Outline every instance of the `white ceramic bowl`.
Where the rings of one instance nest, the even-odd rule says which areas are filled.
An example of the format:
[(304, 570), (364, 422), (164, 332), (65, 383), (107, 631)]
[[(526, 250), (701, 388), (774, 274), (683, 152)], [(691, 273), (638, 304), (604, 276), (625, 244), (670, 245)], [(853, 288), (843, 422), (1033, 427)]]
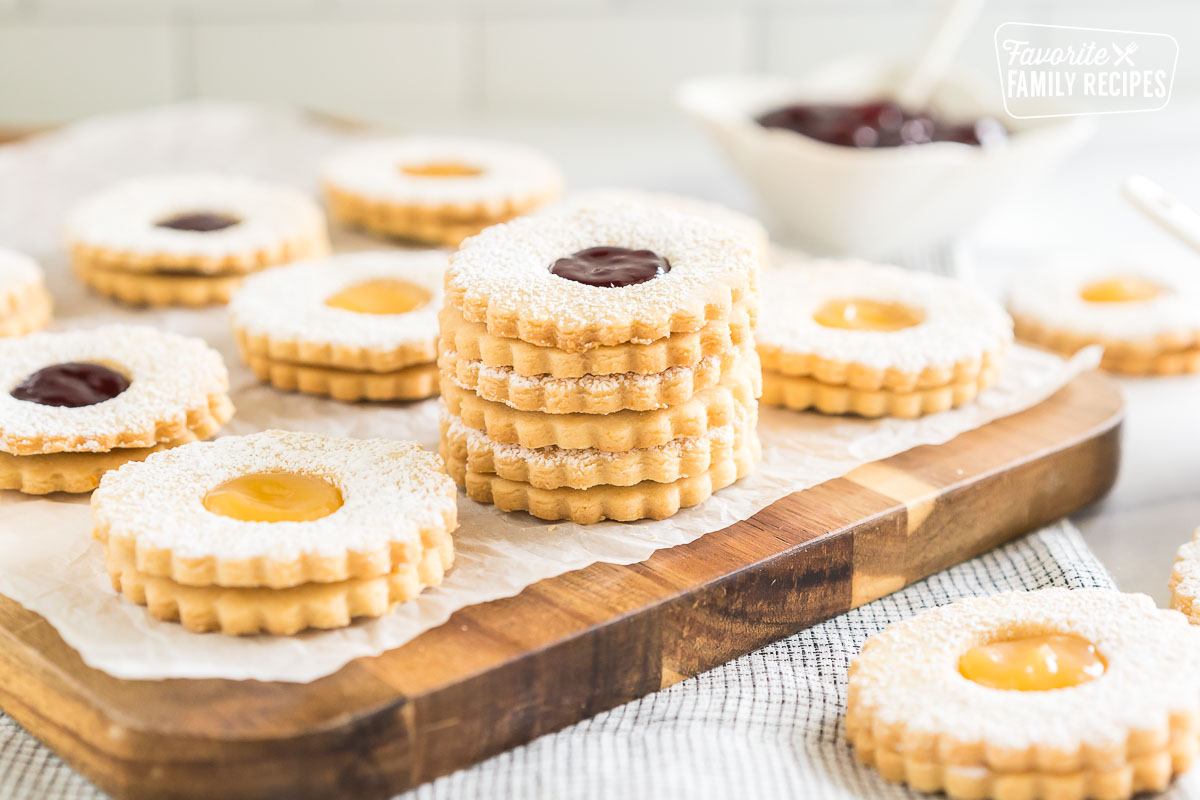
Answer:
[(1006, 142), (985, 148), (949, 142), (895, 148), (855, 149), (828, 144), (787, 130), (762, 128), (754, 119), (763, 112), (795, 102), (857, 102), (888, 96), (904, 73), (902, 66), (862, 57), (835, 62), (800, 81), (768, 76), (697, 77), (681, 86), (676, 95), (677, 104), (702, 123), (758, 195), (773, 234), (782, 241), (821, 254), (879, 257), (948, 242), (1000, 203), (1028, 189), (1088, 138), (1094, 126), (1090, 117), (1014, 120), (1004, 116), (997, 85), (988, 90), (961, 77), (945, 79), (931, 103), (932, 111), (951, 120), (990, 116), (1002, 121), (1011, 133)]

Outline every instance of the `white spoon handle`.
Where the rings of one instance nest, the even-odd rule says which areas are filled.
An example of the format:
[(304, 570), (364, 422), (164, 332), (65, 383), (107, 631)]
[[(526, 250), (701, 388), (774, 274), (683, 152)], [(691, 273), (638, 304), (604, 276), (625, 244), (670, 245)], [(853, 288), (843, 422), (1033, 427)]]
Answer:
[(983, 6), (984, 0), (949, 0), (943, 8), (941, 16), (916, 65), (896, 94), (896, 100), (904, 109), (919, 110), (927, 106), (933, 93)]
[(1147, 217), (1190, 247), (1200, 253), (1200, 216), (1189, 207), (1168, 194), (1162, 187), (1141, 175), (1134, 174), (1126, 177), (1122, 189), (1125, 197)]

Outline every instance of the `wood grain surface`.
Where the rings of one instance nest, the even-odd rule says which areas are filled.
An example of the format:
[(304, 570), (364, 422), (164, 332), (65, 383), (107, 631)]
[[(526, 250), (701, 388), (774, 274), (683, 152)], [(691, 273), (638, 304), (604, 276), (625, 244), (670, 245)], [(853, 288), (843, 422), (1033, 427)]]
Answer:
[(656, 690), (860, 605), (1078, 509), (1106, 493), (1116, 477), (1122, 404), (1114, 383), (1088, 373), (1037, 407), (968, 433), (944, 445), (915, 449), (789, 497), (736, 525), (630, 566), (600, 564), (539, 583), (512, 598), (470, 607), (400, 649), (352, 663), (333, 675), (306, 685), (214, 680), (123, 681), (87, 667), (41, 617), (0, 596), (0, 707), (116, 798), (383, 798)]

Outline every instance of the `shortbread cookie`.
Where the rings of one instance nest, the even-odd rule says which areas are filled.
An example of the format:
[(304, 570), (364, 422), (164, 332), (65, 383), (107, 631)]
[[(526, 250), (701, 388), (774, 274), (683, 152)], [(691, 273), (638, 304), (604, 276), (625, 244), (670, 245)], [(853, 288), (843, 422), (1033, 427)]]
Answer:
[(128, 305), (201, 307), (209, 305), (227, 303), (245, 278), (242, 274), (210, 275), (179, 273), (152, 273), (130, 272), (94, 266), (78, 259), (74, 265), (75, 274), (86, 284), (98, 293)]
[(759, 220), (720, 205), (685, 196), (617, 188), (602, 188), (571, 193), (563, 200), (547, 208), (547, 213), (589, 206), (631, 205), (635, 206), (666, 207), (684, 214), (700, 217), (733, 230), (745, 237), (758, 257), (761, 268), (769, 267), (770, 243), (767, 230)]
[(331, 216), (340, 222), (383, 236), (453, 245), (491, 225), (501, 223), (553, 200), (561, 190), (563, 179), (557, 167), (545, 155), (518, 145), (469, 139), (412, 137), (357, 144), (333, 156), (322, 166), (321, 175)]
[(99, 453), (121, 448), (141, 448), (185, 440), (189, 433), (212, 432), (232, 415), (226, 370), (220, 355), (201, 341), (145, 327), (118, 325), (59, 333), (39, 333), (15, 339), (0, 340), (0, 385), (12, 388), (0, 394), (0, 451), (20, 457), (53, 453)]
[[(457, 526), (457, 491), (436, 456), (409, 442), (331, 438), (308, 433), (269, 432), (194, 444), (156, 454), (107, 474), (92, 498), (94, 534), (114, 554), (143, 575), (164, 578), (190, 586), (258, 587), (277, 588), (386, 576), (404, 564), (413, 564)], [(270, 504), (274, 495), (295, 499), (281, 510)], [(265, 479), (284, 482), (284, 488), (258, 487)]]
[(1186, 543), (1179, 548), (1169, 582), (1171, 594), (1171, 607), (1183, 613), (1195, 624), (1200, 624), (1200, 584), (1200, 528), (1193, 535), (1192, 540)]
[(696, 393), (715, 385), (741, 359), (743, 363), (757, 359), (746, 347), (704, 357), (694, 366), (671, 367), (659, 373), (645, 375), (631, 372), (615, 374), (590, 374), (577, 378), (557, 378), (544, 375), (523, 376), (510, 367), (487, 366), (483, 361), (460, 358), (454, 350), (443, 351), (438, 364), (459, 386), (474, 391), (481, 399), (502, 403), (521, 411), (541, 411), (554, 414), (575, 413), (605, 414), (623, 410), (655, 410), (686, 402)]
[(27, 494), (41, 495), (56, 492), (81, 493), (91, 492), (98, 486), (103, 475), (131, 461), (141, 461), (153, 453), (210, 437), (219, 429), (218, 416), (203, 422), (193, 430), (186, 430), (177, 438), (144, 448), (116, 448), (106, 452), (65, 452), (20, 456), (0, 452), (0, 489), (11, 489)]
[(978, 381), (983, 372), (1000, 368), (1006, 347), (1012, 341), (1012, 322), (1001, 306), (962, 283), (942, 277), (859, 261), (816, 261), (808, 266), (774, 270), (764, 276), (764, 304), (757, 340), (764, 371), (790, 376), (810, 378), (823, 384), (847, 386), (851, 389), (905, 393)]
[(330, 629), (348, 626), (354, 618), (383, 616), (396, 606), (415, 598), (425, 587), (438, 585), (453, 562), (453, 547), (450, 533), (444, 532), (434, 537), (435, 544), (424, 551), (418, 561), (400, 564), (389, 574), (373, 578), (357, 578), (325, 583), (309, 583), (283, 589), (183, 585), (166, 578), (148, 576), (136, 570), (125, 551), (109, 551), (106, 561), (113, 588), (135, 603), (146, 606), (151, 616), (159, 620), (180, 622), (186, 629), (198, 632), (218, 631), (228, 635), (245, 635), (263, 632), (278, 635), (291, 635), (310, 628)]
[(394, 373), (409, 367), (432, 364), (437, 360), (438, 310), (441, 304), (443, 275), (448, 261), (445, 253), (405, 251), (344, 254), (269, 271), (249, 278), (230, 304), (231, 321), (243, 358), (309, 367), (323, 367), (367, 373)]
[(49, 321), (52, 311), (52, 299), (46, 287), (43, 273), (39, 265), (29, 257), (11, 250), (0, 248), (0, 336), (20, 336), (44, 328)]
[[(1170, 352), (1144, 357), (1111, 355), (1106, 351), (1101, 360), (1101, 368), (1114, 373), (1132, 376), (1167, 376), (1200, 373), (1200, 347), (1176, 352)], [(1017, 332), (1021, 336), (1022, 328), (1018, 322)]]
[(294, 188), (221, 174), (187, 173), (137, 178), (125, 181), (85, 200), (68, 217), (65, 234), (77, 269), (86, 278), (113, 272), (221, 276), (228, 278), (298, 259), (326, 254), (329, 246), (322, 213), (313, 201)]
[(757, 260), (745, 238), (705, 220), (658, 207), (583, 207), (560, 213), (525, 217), (489, 229), (467, 241), (452, 257), (446, 280), (446, 304), (459, 312), (466, 321), (485, 324), (488, 333), (577, 354), (601, 346), (652, 342), (675, 334), (699, 331), (713, 321), (729, 319), (737, 303), (745, 300), (751, 310), (757, 303)]
[(372, 401), (377, 402), (419, 400), (435, 395), (439, 392), (440, 373), (436, 364), (419, 364), (391, 372), (367, 372), (278, 362), (256, 356), (249, 356), (244, 359), (259, 379), (279, 389), (329, 397), (344, 402)]
[(442, 351), (454, 351), (456, 358), (480, 362), (491, 367), (510, 368), (516, 376), (543, 376), (554, 379), (571, 379), (594, 375), (630, 373), (642, 375), (655, 375), (676, 367), (694, 367), (706, 358), (723, 355), (737, 349), (753, 338), (753, 320), (750, 311), (738, 305), (727, 320), (713, 321), (699, 331), (679, 334), (647, 343), (629, 343), (611, 346), (601, 346), (581, 352), (570, 353), (488, 333), (485, 323), (467, 323), (456, 309), (445, 307), (439, 315)]
[(706, 471), (669, 483), (647, 481), (628, 486), (600, 485), (585, 489), (542, 489), (487, 473), (472, 472), (449, 451), (443, 439), (442, 452), (451, 476), (465, 487), (468, 497), (478, 501), (493, 504), (502, 511), (525, 511), (545, 520), (568, 520), (581, 524), (592, 524), (605, 519), (628, 521), (643, 519), (666, 519), (681, 509), (699, 504), (710, 497), (712, 493), (733, 483), (749, 474), (762, 454), (756, 434), (749, 430), (742, 447), (723, 460), (714, 462)]
[(989, 366), (972, 378), (940, 387), (923, 388), (908, 392), (899, 392), (886, 389), (854, 389), (844, 385), (825, 384), (808, 377), (787, 376), (764, 370), (762, 404), (798, 410), (813, 409), (828, 414), (855, 414), (866, 417), (888, 416), (907, 419), (948, 410), (972, 401), (984, 390), (994, 385), (999, 376), (999, 370)]
[(726, 373), (718, 384), (697, 393), (684, 403), (653, 411), (623, 411), (607, 414), (550, 414), (517, 410), (503, 404), (483, 400), (448, 376), (442, 380), (442, 393), (449, 411), (470, 427), (485, 432), (492, 441), (532, 448), (552, 446), (568, 449), (595, 449), (608, 452), (657, 447), (679, 438), (704, 435), (710, 428), (731, 424), (739, 407), (752, 407), (761, 391), (760, 374), (753, 363), (746, 363)]
[(727, 460), (744, 447), (748, 435), (752, 435), (757, 423), (757, 410), (738, 407), (730, 424), (711, 428), (702, 435), (677, 439), (660, 446), (613, 453), (594, 449), (576, 450), (548, 447), (535, 449), (492, 441), (482, 432), (467, 426), (442, 407), (441, 412), (442, 440), (448, 457), (477, 473), (494, 473), (499, 477), (544, 489), (570, 488), (585, 489), (600, 485), (628, 486), (647, 481), (669, 483), (704, 472), (714, 465)]
[[(1065, 268), (1059, 271), (1024, 278), (1011, 289), (1008, 307), (1016, 321), (1018, 337), (1068, 355), (1089, 344), (1103, 344), (1107, 361), (1124, 364), (1127, 372), (1138, 371), (1135, 365), (1145, 365), (1147, 373), (1157, 371), (1155, 359), (1166, 354), (1183, 354), (1200, 349), (1200, 284), (1192, 277), (1157, 275), (1134, 271), (1105, 275), (1085, 274), (1079, 268)], [(1185, 368), (1193, 362), (1185, 357), (1175, 360), (1175, 366)]]
[(1105, 589), (1049, 589), (968, 599), (924, 612), (869, 639), (850, 669), (846, 733), (862, 762), (876, 767), (884, 778), (926, 792), (944, 791), (949, 797), (1012, 800), (1107, 798), (1122, 800), (1137, 792), (1165, 790), (1173, 776), (1190, 768), (1200, 750), (1200, 673), (1195, 669), (1200, 635), (1179, 612), (1156, 609), (1150, 598)]

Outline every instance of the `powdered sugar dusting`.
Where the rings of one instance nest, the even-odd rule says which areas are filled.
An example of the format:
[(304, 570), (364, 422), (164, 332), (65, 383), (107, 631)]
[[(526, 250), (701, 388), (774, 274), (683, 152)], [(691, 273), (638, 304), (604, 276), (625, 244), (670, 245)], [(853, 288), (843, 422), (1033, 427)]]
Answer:
[[(1083, 744), (1123, 746), (1130, 731), (1165, 726), (1170, 711), (1200, 711), (1200, 670), (1195, 669), (1200, 633), (1178, 612), (1157, 609), (1148, 596), (1107, 590), (1055, 588), (963, 600), (900, 622), (868, 641), (850, 673), (851, 691), (864, 715), (922, 733), (951, 735), (956, 740), (1019, 748), (1041, 746), (1071, 749)], [(1102, 678), (1066, 689), (1024, 692), (987, 688), (960, 675), (957, 662), (969, 648), (994, 641), (1044, 633), (1075, 634), (1093, 643), (1108, 665)]]
[[(931, 367), (946, 367), (1002, 349), (1012, 340), (1012, 321), (1000, 305), (962, 282), (929, 274), (855, 260), (820, 260), (805, 266), (769, 271), (763, 275), (762, 308), (757, 340), (760, 345), (776, 347), (796, 355), (813, 354), (828, 360), (915, 372)], [(837, 329), (818, 324), (812, 316), (823, 304), (836, 299), (866, 299), (904, 304), (922, 310), (925, 320), (918, 325), (890, 332)]]
[[(212, 173), (162, 175), (137, 178), (122, 182), (84, 201), (69, 216), (65, 228), (69, 242), (143, 254), (168, 254), (178, 256), (219, 257), (252, 253), (260, 249), (277, 250), (288, 243), (324, 235), (324, 216), (313, 200), (296, 189), (284, 185), (264, 183), (246, 178)], [(216, 231), (198, 232), (159, 227), (155, 224), (174, 215), (199, 212), (224, 213), (240, 220), (238, 224)]]
[[(0, 339), (0, 451), (17, 452), (22, 442), (68, 437), (86, 440), (73, 451), (98, 451), (110, 449), (102, 442), (130, 431), (153, 430), (158, 421), (175, 419), (194, 409), (207, 409), (210, 397), (223, 393), (228, 387), (227, 371), (220, 355), (199, 339), (182, 336), (147, 327), (115, 325), (60, 333), (39, 333), (12, 339)], [(33, 372), (55, 364), (78, 361), (102, 363), (126, 375), (132, 383), (123, 393), (107, 401), (77, 408), (48, 406), (16, 399), (10, 392)], [(42, 452), (58, 452), (64, 448), (51, 446)]]
[[(1099, 275), (1094, 265), (1085, 266), (1065, 264), (1059, 268), (1025, 276), (1010, 290), (1009, 307), (1014, 314), (1032, 319), (1053, 330), (1067, 331), (1081, 336), (1115, 340), (1140, 340), (1177, 332), (1200, 332), (1200, 280), (1183, 274), (1169, 275), (1152, 272), (1142, 268), (1126, 268)], [(1142, 277), (1167, 289), (1166, 293), (1142, 302), (1088, 302), (1079, 295), (1084, 286), (1097, 280), (1126, 276)]]
[[(411, 137), (367, 142), (352, 146), (332, 156), (321, 167), (322, 180), (332, 187), (370, 199), (407, 205), (484, 203), (498, 201), (522, 202), (557, 194), (563, 183), (561, 172), (549, 158), (532, 149), (509, 143), (450, 137), (435, 138)], [(415, 176), (404, 172), (401, 167), (426, 165), (432, 163), (453, 163), (480, 169), (479, 175), (446, 177)]]
[(605, 187), (598, 189), (570, 193), (564, 200), (538, 213), (554, 213), (584, 207), (624, 206), (665, 207), (686, 214), (699, 217), (734, 230), (746, 238), (758, 252), (765, 254), (769, 249), (769, 236), (763, 224), (756, 219), (718, 204), (703, 201), (696, 198), (666, 193), (656, 193), (630, 189)]
[(34, 285), (44, 283), (43, 273), (39, 265), (31, 258), (19, 252), (5, 248), (0, 248), (0, 298), (20, 293)]
[[(170, 549), (178, 556), (240, 560), (260, 557), (284, 561), (311, 554), (333, 556), (346, 552), (370, 552), (419, 539), (421, 529), (441, 527), (443, 518), (456, 507), (457, 495), (452, 483), (441, 468), (441, 459), (412, 442), (377, 439), (363, 440), (270, 430), (262, 433), (180, 446), (106, 474), (92, 501), (95, 522), (109, 526), (110, 536), (130, 538), (140, 547)], [(318, 476), (332, 482), (343, 494), (343, 506), (324, 518), (305, 522), (247, 522), (209, 512), (203, 505), (204, 495), (219, 484), (242, 475), (278, 471)]]
[[(556, 378), (545, 375), (528, 376), (517, 374), (512, 367), (487, 365), (480, 361), (462, 360), (458, 362), (480, 379), (487, 379), (504, 382), (513, 388), (523, 390), (538, 390), (553, 394), (558, 394), (575, 389), (596, 394), (613, 394), (624, 391), (648, 392), (663, 384), (682, 379), (689, 374), (714, 369), (723, 358), (719, 353), (702, 358), (695, 366), (682, 366), (670, 367), (660, 373), (644, 374), (639, 373), (587, 374), (577, 378)], [(454, 353), (447, 353), (447, 358), (455, 358)]]
[[(570, 329), (605, 324), (620, 326), (631, 320), (656, 320), (688, 307), (711, 295), (715, 286), (743, 286), (753, 283), (758, 262), (745, 239), (721, 225), (663, 208), (609, 206), (583, 207), (552, 214), (529, 216), (489, 228), (464, 242), (460, 250), (452, 256), (447, 278), (447, 291), (487, 300), (490, 312), (518, 315), (522, 320), (546, 321)], [(556, 260), (587, 248), (601, 245), (650, 250), (667, 259), (671, 271), (640, 284), (613, 288), (590, 286), (551, 274), (550, 267)]]
[[(230, 315), (234, 327), (256, 335), (318, 345), (328, 344), (386, 351), (412, 343), (435, 342), (438, 336), (437, 314), (442, 304), (443, 277), (447, 264), (447, 254), (437, 251), (381, 251), (339, 255), (277, 268), (251, 276), (230, 301)], [(389, 278), (409, 282), (427, 290), (432, 296), (426, 305), (404, 314), (366, 314), (328, 306), (325, 300), (340, 291), (368, 281)]]

